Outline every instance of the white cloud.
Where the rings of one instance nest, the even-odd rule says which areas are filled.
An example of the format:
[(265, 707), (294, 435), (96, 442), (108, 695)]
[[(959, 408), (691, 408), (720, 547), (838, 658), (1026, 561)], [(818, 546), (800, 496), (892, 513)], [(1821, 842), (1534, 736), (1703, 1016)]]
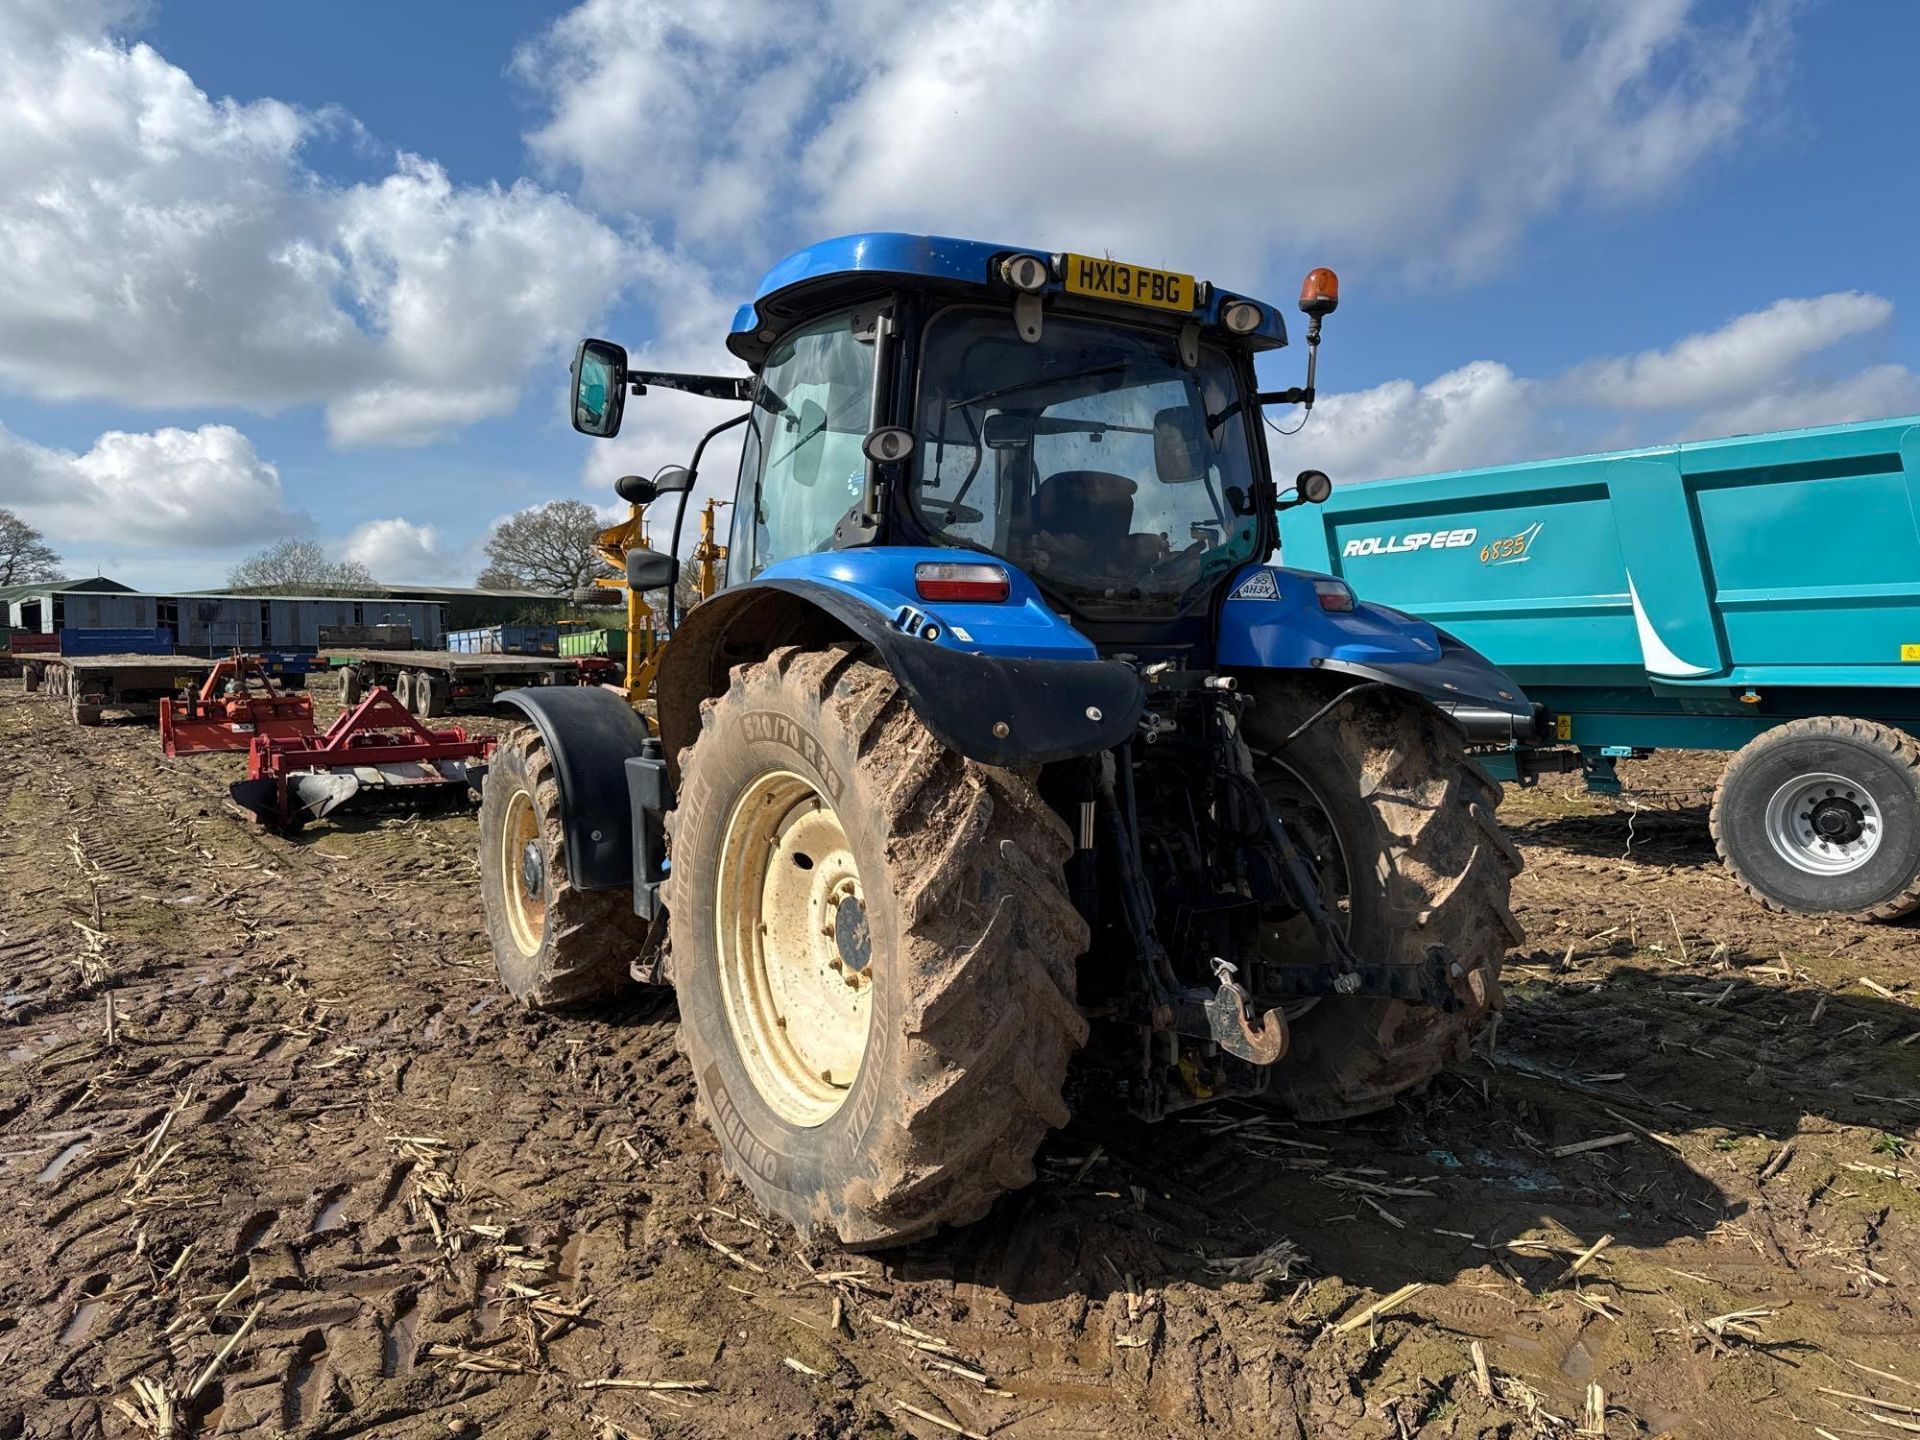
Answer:
[(1536, 387), (1500, 363), (1481, 359), (1440, 376), (1423, 386), (1402, 378), (1364, 391), (1324, 396), (1297, 439), (1270, 439), (1276, 467), (1324, 469), (1339, 482), (1432, 472), (1517, 459), (1534, 451), (1540, 420)]
[(1636, 355), (1595, 361), (1577, 367), (1560, 382), (1559, 390), (1566, 400), (1629, 410), (1683, 410), (1725, 404), (1782, 381), (1805, 359), (1846, 339), (1884, 327), (1893, 315), (1893, 303), (1879, 296), (1850, 290), (1809, 298), (1787, 298), (1740, 317), (1714, 331), (1690, 335), (1668, 347), (1643, 351)]
[(1751, 433), (1811, 425), (1838, 424), (1920, 412), (1920, 376), (1900, 364), (1882, 364), (1837, 380), (1793, 382), (1693, 418), (1677, 438), (1696, 438)]
[(168, 427), (151, 433), (107, 432), (83, 455), (38, 445), (0, 427), (0, 502), (61, 541), (122, 542), (135, 545), (210, 549), (271, 541), (308, 528), (308, 518), (287, 508), (277, 468), (259, 457), (250, 438), (230, 426), (210, 425), (191, 431)]
[[(1808, 373), (1809, 361), (1846, 341), (1886, 326), (1894, 312), (1889, 300), (1848, 291), (1810, 299), (1784, 299), (1703, 333), (1631, 356), (1594, 359), (1553, 380), (1527, 380), (1494, 360), (1473, 361), (1422, 386), (1401, 378), (1364, 391), (1326, 395), (1298, 439), (1272, 441), (1276, 467), (1311, 465), (1328, 471), (1338, 483), (1490, 465), (1577, 449), (1612, 448), (1846, 422), (1920, 412), (1920, 376), (1899, 364), (1880, 364), (1836, 377)], [(1611, 416), (1613, 430), (1596, 436), (1591, 418), (1569, 413), (1576, 408)]]
[(386, 583), (459, 584), (469, 583), (478, 566), (468, 549), (451, 550), (438, 527), (396, 517), (371, 520), (356, 527), (339, 548), (341, 558), (363, 564), (376, 578)]
[(516, 70), (548, 99), (552, 116), (528, 137), (535, 154), (596, 204), (632, 211), (691, 240), (749, 235), (770, 216), (808, 216), (815, 231), (900, 226), (1123, 254), (1252, 280), (1265, 261), (1320, 246), (1418, 269), (1483, 266), (1533, 220), (1587, 196), (1630, 200), (1672, 184), (1747, 125), (1784, 49), (1783, 4), (1762, 4), (1736, 27), (1698, 20), (1685, 0), (1597, 0), (1557, 6), (1510, 0), (1461, 5), (1404, 5), (1395, 0), (1228, 0), (1201, 21), (1152, 0), (1042, 6), (1011, 0), (917, 6), (833, 0), (802, 6), (683, 7), (666, 0), (585, 0), (518, 56)]
[(418, 443), (514, 407), (530, 366), (555, 355), (609, 305), (623, 284), (629, 245), (570, 201), (524, 181), (507, 188), (455, 186), (434, 163), (403, 153), (379, 182), (337, 186), (311, 171), (301, 157), (310, 138), (352, 122), (273, 101), (214, 100), (147, 44), (127, 44), (95, 28), (104, 15), (38, 3), (0, 22), (0, 278), (0, 381), (39, 396), (106, 398), (136, 405), (327, 406), (330, 431), (339, 443)]

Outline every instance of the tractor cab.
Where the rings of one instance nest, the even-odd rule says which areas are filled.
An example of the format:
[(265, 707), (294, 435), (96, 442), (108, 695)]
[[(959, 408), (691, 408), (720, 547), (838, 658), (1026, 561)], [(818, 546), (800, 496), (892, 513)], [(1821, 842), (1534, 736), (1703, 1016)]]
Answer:
[[(1253, 357), (1287, 343), (1278, 309), (1187, 275), (1083, 255), (1044, 253), (964, 240), (883, 234), (828, 241), (783, 260), (736, 316), (727, 346), (755, 372), (738, 389), (750, 401), (730, 543), (730, 583), (739, 584), (799, 559), (870, 544), (966, 551), (1019, 568), (1048, 603), (1101, 647), (1203, 643), (1213, 594), (1240, 568), (1273, 552), (1277, 495), (1258, 421), (1263, 401), (1312, 402), (1312, 387), (1261, 395)], [(729, 381), (630, 370), (619, 346), (587, 340), (575, 365), (575, 426), (599, 435), (618, 427), (624, 391), (655, 384), (713, 394)], [(1301, 298), (1316, 345), (1320, 319), (1338, 303), (1332, 272), (1314, 271)], [(983, 572), (978, 584), (1006, 590), (1006, 578)]]

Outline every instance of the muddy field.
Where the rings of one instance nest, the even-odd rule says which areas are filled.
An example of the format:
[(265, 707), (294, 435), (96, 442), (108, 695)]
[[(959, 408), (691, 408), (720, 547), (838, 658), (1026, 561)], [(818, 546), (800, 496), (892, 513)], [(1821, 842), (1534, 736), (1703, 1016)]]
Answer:
[(1106, 1110), (1092, 1078), (1074, 1095), (1077, 1120), (1044, 1148), (1041, 1180), (971, 1230), (886, 1256), (851, 1256), (761, 1224), (694, 1116), (670, 1000), (639, 993), (618, 1011), (559, 1021), (517, 1014), (494, 984), (479, 912), (471, 815), (349, 821), (288, 842), (244, 826), (220, 805), (237, 760), (165, 761), (149, 725), (76, 733), (56, 706), (0, 685), (0, 1436), (443, 1436), (1157, 1436), (1898, 1435), (1920, 1431), (1920, 1157), (1920, 931), (1766, 916), (1715, 866), (1703, 816), (1708, 762), (1682, 757), (1625, 767), (1634, 798), (1600, 803), (1563, 784), (1509, 797), (1504, 813), (1529, 861), (1516, 905), (1532, 936), (1509, 970), (1505, 1021), (1471, 1064), (1393, 1111), (1342, 1129), (1301, 1128), (1235, 1105), (1145, 1130)]

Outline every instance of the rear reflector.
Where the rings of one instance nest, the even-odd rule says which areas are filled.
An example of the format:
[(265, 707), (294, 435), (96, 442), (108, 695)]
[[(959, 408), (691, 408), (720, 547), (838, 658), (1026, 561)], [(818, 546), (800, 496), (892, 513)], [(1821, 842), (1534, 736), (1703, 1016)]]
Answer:
[(998, 565), (945, 562), (922, 562), (915, 566), (916, 592), (922, 600), (991, 603), (1005, 602), (1010, 595), (1010, 583), (1007, 571)]
[(1354, 593), (1345, 582), (1335, 579), (1316, 579), (1313, 585), (1319, 605), (1324, 611), (1342, 613), (1354, 611), (1356, 601)]

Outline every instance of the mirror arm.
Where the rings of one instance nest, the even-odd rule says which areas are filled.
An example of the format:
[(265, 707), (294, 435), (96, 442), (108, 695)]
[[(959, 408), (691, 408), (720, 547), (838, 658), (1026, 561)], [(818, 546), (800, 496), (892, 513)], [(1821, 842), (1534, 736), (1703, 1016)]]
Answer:
[(633, 395), (644, 395), (650, 385), (714, 399), (745, 401), (751, 399), (753, 377), (724, 377), (629, 369), (626, 377)]
[[(688, 469), (688, 485), (681, 493), (672, 528), (669, 553), (677, 558), (684, 520), (691, 492), (696, 482), (702, 457), (710, 441), (719, 434), (747, 422), (754, 412), (748, 410), (713, 427), (704, 434), (697, 445)], [(670, 636), (677, 623), (677, 586), (669, 586), (667, 597), (667, 627)], [(738, 382), (746, 386), (752, 382)]]
[(1310, 383), (1303, 387), (1293, 387), (1283, 390), (1257, 393), (1254, 398), (1259, 405), (1282, 404), (1304, 404), (1311, 407), (1315, 399), (1315, 387)]

